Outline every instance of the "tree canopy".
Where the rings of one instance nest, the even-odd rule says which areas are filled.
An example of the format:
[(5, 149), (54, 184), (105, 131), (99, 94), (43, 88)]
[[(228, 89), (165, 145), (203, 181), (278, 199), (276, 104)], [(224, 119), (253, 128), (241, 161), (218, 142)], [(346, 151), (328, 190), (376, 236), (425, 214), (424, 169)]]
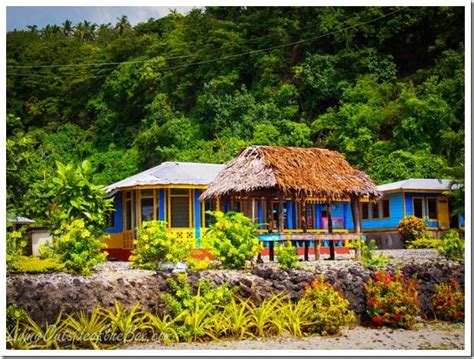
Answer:
[(132, 26), (124, 15), (114, 24), (73, 23), (66, 21), (61, 26), (51, 25), (7, 32), (7, 189), (9, 203), (20, 210), (29, 202), (25, 197), (36, 182), (43, 181), (55, 171), (56, 161), (79, 163), (88, 159), (94, 181), (105, 185), (167, 160), (222, 163), (233, 157), (241, 148), (250, 144), (324, 147), (342, 152), (351, 163), (381, 183), (412, 177), (443, 177), (447, 170), (462, 165), (464, 150), (464, 7), (209, 7), (193, 10), (184, 16), (176, 12)]

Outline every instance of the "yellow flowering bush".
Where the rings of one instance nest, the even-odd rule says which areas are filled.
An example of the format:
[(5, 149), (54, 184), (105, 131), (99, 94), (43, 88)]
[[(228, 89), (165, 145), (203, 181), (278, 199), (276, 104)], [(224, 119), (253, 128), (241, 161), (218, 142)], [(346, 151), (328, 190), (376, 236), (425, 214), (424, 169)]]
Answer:
[(302, 300), (310, 303), (312, 309), (307, 320), (312, 324), (308, 325), (307, 332), (312, 333), (317, 333), (323, 335), (332, 335), (338, 333), (341, 327), (355, 322), (355, 317), (354, 313), (349, 307), (349, 302), (330, 284), (325, 282), (323, 275), (314, 280), (311, 284), (306, 287)]
[(12, 268), (14, 264), (19, 258), (22, 255), (27, 244), (25, 237), (22, 232), (17, 230), (15, 231), (7, 232), (6, 237), (6, 252), (7, 272)]
[(428, 230), (428, 226), (424, 220), (411, 215), (404, 218), (399, 222), (397, 229), (401, 236), (404, 242), (409, 245), (413, 241), (423, 238)]
[(21, 273), (39, 273), (59, 271), (64, 271), (64, 265), (60, 263), (54, 258), (48, 258), (42, 259), (38, 257), (28, 256), (19, 256), (17, 260), (13, 264), (12, 262), (11, 271)]
[(231, 212), (224, 213), (219, 211), (214, 212), (210, 211), (208, 213), (214, 217), (214, 222), (210, 225), (208, 230), (203, 238), (203, 246), (211, 249), (214, 256), (222, 263), (224, 267), (235, 269), (243, 267), (246, 260), (250, 260), (260, 252), (262, 248), (257, 236), (257, 225), (253, 223), (251, 219), (245, 216), (241, 213)]
[(81, 218), (70, 223), (63, 225), (54, 237), (53, 243), (48, 246), (42, 253), (55, 258), (64, 265), (67, 270), (80, 274), (85, 275), (89, 274), (93, 266), (106, 260), (106, 253), (101, 250), (106, 247), (102, 240), (106, 238), (98, 238), (86, 227), (85, 223)]
[(194, 247), (194, 239), (177, 236), (174, 232), (167, 231), (166, 222), (162, 221), (148, 221), (143, 223), (138, 233), (138, 237), (134, 242), (134, 248), (129, 259), (132, 263), (133, 267), (145, 269), (155, 269), (157, 262), (168, 262), (175, 263), (188, 260), (190, 252)]

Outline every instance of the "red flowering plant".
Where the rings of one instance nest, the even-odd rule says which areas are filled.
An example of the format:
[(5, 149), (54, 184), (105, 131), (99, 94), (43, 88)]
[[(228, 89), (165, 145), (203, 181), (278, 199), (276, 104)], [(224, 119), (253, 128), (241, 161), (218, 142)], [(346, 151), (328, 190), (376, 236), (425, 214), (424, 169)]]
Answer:
[(325, 282), (322, 275), (306, 287), (302, 300), (308, 302), (311, 308), (308, 320), (309, 324), (306, 330), (311, 333), (317, 333), (323, 335), (330, 335), (338, 333), (341, 327), (355, 322), (355, 316), (352, 310), (350, 310), (348, 300), (330, 284)]
[(417, 279), (406, 279), (403, 274), (397, 272), (393, 275), (384, 271), (375, 272), (375, 280), (370, 279), (364, 286), (366, 292), (367, 302), (367, 312), (372, 325), (379, 326), (384, 326), (396, 328), (409, 328), (415, 323), (415, 317), (418, 313), (420, 309), (417, 290), (418, 284)]
[(457, 322), (464, 322), (464, 295), (458, 282), (453, 277), (450, 282), (441, 284), (435, 286), (435, 293), (432, 298), (432, 302), (436, 318), (444, 321)]

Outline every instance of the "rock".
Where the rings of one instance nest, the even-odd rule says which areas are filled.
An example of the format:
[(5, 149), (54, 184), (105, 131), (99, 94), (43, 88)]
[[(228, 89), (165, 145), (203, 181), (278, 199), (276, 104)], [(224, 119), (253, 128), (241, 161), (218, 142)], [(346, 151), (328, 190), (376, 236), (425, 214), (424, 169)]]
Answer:
[(252, 288), (253, 281), (248, 278), (244, 277), (240, 277), (242, 278), (239, 278), (238, 282), (239, 284), (250, 288), (251, 286)]

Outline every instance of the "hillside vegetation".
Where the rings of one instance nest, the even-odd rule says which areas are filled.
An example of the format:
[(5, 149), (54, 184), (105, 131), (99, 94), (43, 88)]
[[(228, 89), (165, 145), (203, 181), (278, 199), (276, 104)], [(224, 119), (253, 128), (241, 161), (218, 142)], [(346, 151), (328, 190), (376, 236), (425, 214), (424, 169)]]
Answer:
[(241, 148), (251, 144), (324, 147), (342, 152), (352, 164), (365, 171), (380, 183), (412, 177), (446, 177), (462, 171), (464, 145), (464, 7), (333, 7), (251, 8), (208, 7), (194, 10), (187, 15), (171, 12), (168, 16), (131, 26), (124, 16), (114, 24), (93, 24), (86, 21), (76, 24), (67, 21), (61, 26), (49, 25), (41, 29), (34, 26), (7, 34), (7, 187), (9, 204), (27, 216), (39, 210), (28, 204), (40, 194), (33, 184), (49, 180), (56, 167), (55, 161), (70, 162), (90, 161), (94, 181), (105, 185), (167, 160), (222, 163), (233, 157)]

